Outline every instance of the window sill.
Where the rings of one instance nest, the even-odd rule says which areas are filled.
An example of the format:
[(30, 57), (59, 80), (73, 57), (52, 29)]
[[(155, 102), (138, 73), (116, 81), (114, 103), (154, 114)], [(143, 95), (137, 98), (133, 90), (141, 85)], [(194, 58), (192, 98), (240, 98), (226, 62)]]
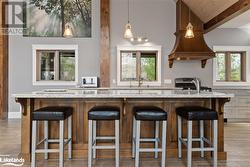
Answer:
[(32, 85), (37, 86), (76, 86), (78, 82), (76, 81), (37, 81), (32, 83), (34, 84)]
[[(118, 80), (117, 86), (131, 86), (135, 87), (138, 86), (139, 83), (137, 82), (139, 81), (135, 82), (129, 82), (123, 81), (119, 82)], [(141, 86), (143, 87), (152, 86), (161, 86), (161, 82), (157, 81), (155, 82), (143, 82)]]

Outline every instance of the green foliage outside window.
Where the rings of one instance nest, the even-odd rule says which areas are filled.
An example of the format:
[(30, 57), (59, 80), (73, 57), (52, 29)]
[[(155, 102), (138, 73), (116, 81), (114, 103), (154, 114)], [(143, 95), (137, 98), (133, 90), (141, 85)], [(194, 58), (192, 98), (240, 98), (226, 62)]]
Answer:
[(155, 81), (156, 79), (156, 57), (154, 56), (143, 56), (145, 57), (141, 57), (141, 73), (143, 74), (141, 74), (144, 80), (151, 81)]
[(243, 71), (244, 64), (242, 60), (243, 60), (244, 56), (243, 52), (218, 52), (220, 53), (216, 53), (216, 59), (217, 65), (216, 63), (217, 76), (216, 80), (219, 81), (244, 81), (244, 76), (242, 75)]
[(240, 81), (241, 79), (241, 54), (231, 54), (231, 77), (230, 75), (231, 80), (236, 81)]
[(136, 52), (132, 52), (128, 51), (129, 52), (122, 52), (121, 55), (121, 80), (124, 81), (138, 81), (138, 78), (142, 79), (144, 81), (157, 81), (157, 52), (151, 52), (153, 53), (145, 52), (138, 52), (138, 55)]
[[(68, 54), (62, 54), (60, 57), (60, 80), (67, 81), (74, 81), (75, 79), (75, 57), (70, 55), (71, 54), (66, 55)], [(72, 53), (73, 55), (75, 54), (73, 53)]]
[(225, 54), (223, 53), (218, 53), (217, 56), (217, 80), (224, 81), (226, 80), (226, 76), (225, 61)]

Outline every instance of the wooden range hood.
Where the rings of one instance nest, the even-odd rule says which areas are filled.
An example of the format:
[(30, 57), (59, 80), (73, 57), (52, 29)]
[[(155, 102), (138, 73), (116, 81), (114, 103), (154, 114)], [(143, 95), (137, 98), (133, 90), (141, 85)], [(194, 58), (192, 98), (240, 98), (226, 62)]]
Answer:
[(175, 60), (200, 60), (201, 62), (201, 67), (204, 68), (206, 64), (207, 60), (215, 57), (215, 53), (208, 47), (204, 39), (204, 30), (203, 26), (204, 24), (191, 10), (190, 13), (191, 22), (194, 27), (194, 33), (195, 37), (190, 39), (185, 38), (186, 27), (189, 21), (189, 9), (187, 5), (183, 2), (180, 1), (182, 0), (178, 0), (176, 4), (176, 40), (174, 48), (169, 56), (169, 66), (171, 69)]

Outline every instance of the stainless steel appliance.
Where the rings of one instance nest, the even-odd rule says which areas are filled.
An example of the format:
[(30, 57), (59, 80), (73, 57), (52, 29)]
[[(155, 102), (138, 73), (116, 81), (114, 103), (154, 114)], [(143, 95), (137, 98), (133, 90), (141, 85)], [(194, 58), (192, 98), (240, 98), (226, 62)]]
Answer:
[[(211, 92), (212, 90), (211, 88), (203, 86), (200, 86), (201, 84), (201, 82), (199, 78), (176, 78), (175, 81), (175, 87), (180, 88), (182, 88), (184, 90), (195, 90), (197, 89), (197, 85), (199, 85), (201, 92), (202, 91), (207, 91)], [(199, 82), (198, 84), (196, 83)]]
[(95, 88), (99, 87), (99, 78), (97, 77), (82, 77), (81, 87), (86, 88)]

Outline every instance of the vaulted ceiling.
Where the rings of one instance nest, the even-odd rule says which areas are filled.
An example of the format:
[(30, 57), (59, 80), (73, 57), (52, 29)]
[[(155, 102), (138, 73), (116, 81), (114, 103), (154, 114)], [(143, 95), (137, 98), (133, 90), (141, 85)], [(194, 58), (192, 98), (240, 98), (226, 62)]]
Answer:
[(183, 0), (198, 17), (205, 23), (207, 22), (225, 10), (238, 1), (239, 0)]
[[(204, 28), (205, 32), (208, 32), (216, 28), (230, 20), (236, 17), (250, 9), (250, 0), (182, 0), (192, 11), (194, 13), (204, 22)], [(173, 0), (176, 1), (178, 0)]]

